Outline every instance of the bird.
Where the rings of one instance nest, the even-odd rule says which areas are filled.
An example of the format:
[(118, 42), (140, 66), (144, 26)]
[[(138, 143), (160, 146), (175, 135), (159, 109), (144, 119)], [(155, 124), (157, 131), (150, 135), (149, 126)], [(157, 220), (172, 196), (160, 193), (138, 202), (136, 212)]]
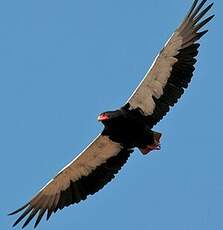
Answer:
[(135, 90), (123, 106), (114, 111), (109, 111), (101, 113), (97, 118), (104, 126), (102, 132), (78, 155), (49, 181), (33, 198), (20, 208), (8, 215), (14, 215), (20, 213), (20, 215), (13, 225), (14, 227), (25, 218), (22, 228), (28, 225), (33, 218), (36, 217), (34, 228), (39, 224), (45, 213), (47, 221), (52, 214), (66, 207), (84, 200), (90, 195), (94, 194), (104, 187), (107, 183), (111, 181), (127, 161), (130, 156), (136, 147), (144, 156), (155, 150), (160, 150), (160, 141), (162, 134), (151, 129), (169, 112), (169, 111), (179, 100), (188, 86), (192, 79), (199, 47), (198, 40), (209, 31), (207, 30), (201, 30), (215, 15), (205, 17), (214, 4), (207, 4), (207, 0), (194, 0), (191, 7), (183, 21), (177, 28), (156, 57), (153, 63), (144, 77)]

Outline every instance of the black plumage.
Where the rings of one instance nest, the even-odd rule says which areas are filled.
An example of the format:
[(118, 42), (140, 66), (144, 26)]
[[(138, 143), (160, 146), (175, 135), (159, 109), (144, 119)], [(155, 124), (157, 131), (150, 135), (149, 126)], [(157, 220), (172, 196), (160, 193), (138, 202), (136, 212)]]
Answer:
[[(53, 209), (48, 209), (47, 220), (51, 216), (52, 212), (56, 212), (58, 209), (62, 209), (65, 207), (75, 203), (79, 203), (81, 200), (85, 200), (88, 195), (92, 195), (97, 192), (104, 187), (107, 183), (111, 181), (122, 167), (127, 161), (129, 157), (133, 150), (123, 149), (115, 156), (110, 158), (104, 163), (99, 166), (87, 176), (83, 176), (78, 180), (74, 182), (70, 180), (70, 184), (66, 190), (60, 192), (59, 197), (60, 197), (57, 203), (57, 205), (53, 206), (52, 205)], [(34, 226), (36, 227), (40, 221), (47, 210), (47, 208), (40, 209), (40, 207), (33, 207), (28, 204), (14, 212), (9, 215), (12, 215), (25, 209), (24, 213), (17, 219), (13, 226), (17, 225), (23, 218), (29, 215), (22, 227), (23, 228), (32, 220), (35, 215), (39, 212)], [(38, 203), (42, 204), (50, 198), (42, 196)]]
[[(151, 129), (155, 125), (166, 115), (169, 110), (169, 106), (173, 106), (183, 94), (188, 85), (191, 81), (195, 68), (194, 66), (197, 61), (195, 58), (198, 54), (198, 49), (201, 45), (198, 43), (193, 43), (198, 40), (205, 34), (209, 31), (207, 30), (200, 32), (196, 32), (200, 29), (212, 19), (215, 16), (213, 15), (204, 20), (200, 23), (198, 23), (201, 18), (208, 12), (213, 5), (213, 3), (207, 7), (199, 14), (198, 14), (201, 9), (207, 0), (203, 0), (197, 8), (195, 8), (198, 1), (195, 1), (192, 7), (190, 12), (185, 20), (189, 20), (187, 24), (188, 28), (187, 30), (187, 35), (185, 40), (182, 46), (186, 48), (179, 49), (179, 53), (175, 57), (178, 61), (173, 65), (171, 73), (166, 85), (165, 84), (164, 91), (163, 95), (158, 99), (154, 98), (155, 103), (156, 105), (154, 111), (152, 115), (147, 116), (147, 120)], [(192, 43), (192, 44), (188, 46), (186, 45)]]
[(21, 221), (26, 218), (22, 227), (27, 226), (32, 219), (37, 216), (34, 228), (38, 225), (45, 213), (47, 213), (46, 219), (48, 220), (52, 214), (72, 204), (76, 204), (97, 192), (104, 187), (107, 183), (111, 181), (127, 161), (136, 146), (143, 154), (147, 154), (151, 151), (160, 149), (160, 140), (161, 134), (151, 130), (169, 111), (171, 106), (175, 105), (186, 89), (191, 81), (195, 69), (196, 57), (198, 53), (199, 44), (197, 42), (208, 30), (198, 31), (204, 26), (214, 17), (212, 16), (208, 17), (202, 21), (201, 20), (211, 8), (213, 4), (211, 4), (202, 10), (207, 0), (202, 0), (199, 5), (199, 0), (195, 0), (189, 12), (179, 27), (168, 41), (157, 57), (142, 81), (124, 106), (117, 110), (103, 113), (98, 118), (104, 125), (104, 129), (100, 135), (80, 154), (63, 169), (27, 203), (23, 206), (9, 215), (13, 215), (23, 211), (15, 222), (13, 226), (17, 225)]

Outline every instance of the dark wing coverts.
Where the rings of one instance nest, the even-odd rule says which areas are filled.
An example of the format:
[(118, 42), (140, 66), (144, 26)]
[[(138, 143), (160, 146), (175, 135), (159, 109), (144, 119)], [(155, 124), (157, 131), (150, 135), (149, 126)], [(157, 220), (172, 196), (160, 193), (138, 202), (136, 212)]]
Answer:
[(168, 41), (165, 46), (156, 58), (153, 64), (138, 87), (128, 101), (131, 109), (140, 108), (147, 119), (148, 124), (151, 128), (164, 117), (169, 110), (178, 100), (184, 92), (184, 89), (188, 87), (188, 83), (190, 82), (193, 75), (193, 71), (195, 70), (194, 65), (196, 61), (195, 57), (197, 56), (199, 44), (195, 43), (207, 32), (207, 30), (199, 32), (199, 30), (213, 18), (213, 15), (207, 18), (202, 21), (203, 16), (211, 9), (213, 3), (208, 6), (203, 10), (201, 10), (207, 0), (203, 0), (199, 5), (197, 0), (195, 0), (191, 9), (182, 23)]
[(100, 136), (95, 139), (95, 141), (91, 144), (75, 159), (62, 170), (58, 173), (56, 177), (47, 184), (34, 198), (21, 208), (10, 214), (12, 215), (24, 210), (20, 217), (16, 221), (13, 226), (17, 225), (22, 220), (27, 217), (23, 227), (24, 227), (37, 215), (35, 226), (36, 227), (45, 213), (47, 212), (47, 221), (52, 213), (57, 211), (57, 210), (86, 199), (88, 195), (95, 193), (101, 189), (114, 178), (114, 176), (126, 162), (132, 151), (124, 148), (119, 144), (112, 142), (107, 136)]

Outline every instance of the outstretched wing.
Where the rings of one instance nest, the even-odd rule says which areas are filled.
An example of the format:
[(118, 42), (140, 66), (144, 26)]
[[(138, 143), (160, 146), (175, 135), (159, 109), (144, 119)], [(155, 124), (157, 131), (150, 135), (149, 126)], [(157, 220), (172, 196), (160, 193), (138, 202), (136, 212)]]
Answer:
[(199, 32), (200, 29), (212, 19), (214, 15), (202, 20), (204, 16), (212, 7), (213, 3), (209, 5), (204, 9), (202, 9), (207, 0), (204, 0), (198, 5), (199, 0), (195, 0), (191, 8), (183, 22), (167, 42), (164, 47), (156, 58), (154, 62), (142, 81), (128, 100), (131, 109), (139, 108), (147, 118), (148, 124), (151, 128), (164, 117), (169, 110), (178, 100), (184, 92), (184, 89), (188, 87), (188, 83), (190, 82), (193, 75), (193, 71), (195, 70), (194, 65), (196, 61), (195, 57), (197, 56), (199, 44), (197, 42), (207, 31), (207, 30)]
[(118, 143), (113, 142), (106, 136), (99, 135), (85, 150), (63, 169), (45, 186), (25, 205), (17, 210), (8, 215), (13, 215), (22, 211), (23, 209), (23, 212), (16, 221), (13, 226), (17, 225), (22, 220), (26, 217), (26, 220), (22, 227), (24, 227), (32, 220), (34, 216), (37, 216), (34, 228), (38, 225), (44, 214), (47, 212), (47, 221), (52, 213), (57, 211), (57, 210), (86, 199), (89, 194), (93, 194), (103, 188), (105, 184), (107, 184), (121, 168), (126, 162), (132, 150), (124, 148)]

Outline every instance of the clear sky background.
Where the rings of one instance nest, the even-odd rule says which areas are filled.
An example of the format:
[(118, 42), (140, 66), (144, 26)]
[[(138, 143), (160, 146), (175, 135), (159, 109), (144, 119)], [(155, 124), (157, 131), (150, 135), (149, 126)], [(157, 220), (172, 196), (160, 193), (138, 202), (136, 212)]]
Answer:
[[(0, 230), (10, 229), (15, 217), (7, 217), (7, 213), (21, 206), (28, 200), (51, 178), (92, 140), (102, 129), (102, 125), (96, 121), (97, 115), (101, 112), (119, 107), (124, 103), (142, 78), (152, 62), (154, 57), (184, 17), (193, 0), (130, 0), (74, 0), (61, 1), (57, 0), (9, 0), (0, 2), (0, 157), (1, 166), (0, 171), (1, 190), (0, 203)], [(190, 230), (198, 229), (207, 230), (223, 229), (223, 180), (222, 119), (223, 115), (222, 96), (223, 75), (222, 77), (223, 5), (222, 0), (215, 0), (214, 12), (217, 17), (208, 25), (209, 33), (203, 39), (194, 79), (181, 101), (155, 129), (163, 133), (162, 150), (145, 157), (136, 150), (118, 176), (101, 191), (78, 205), (67, 208), (52, 216), (48, 223), (44, 219), (39, 226), (39, 230), (83, 229), (111, 230), (115, 229)], [(33, 229), (31, 224), (27, 229)]]

